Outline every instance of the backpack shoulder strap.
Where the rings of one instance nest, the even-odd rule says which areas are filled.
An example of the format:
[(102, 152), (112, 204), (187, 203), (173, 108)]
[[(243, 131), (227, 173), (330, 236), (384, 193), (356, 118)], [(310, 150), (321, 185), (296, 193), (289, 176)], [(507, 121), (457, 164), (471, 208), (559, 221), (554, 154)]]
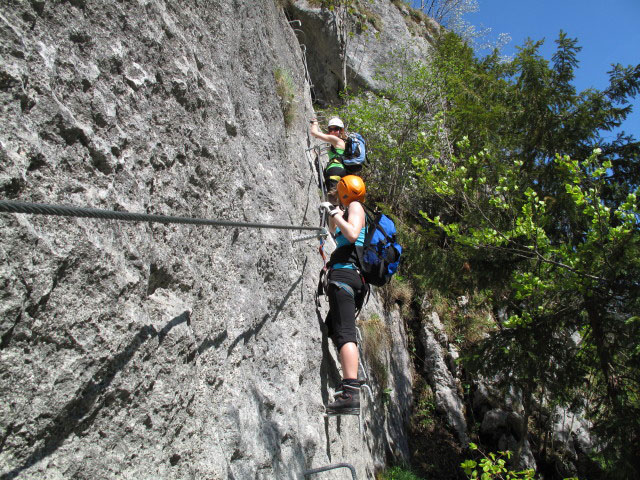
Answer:
[(365, 211), (367, 221), (368, 225), (376, 226), (375, 228), (369, 229), (367, 233), (367, 237), (365, 239), (365, 245), (368, 245), (370, 242), (376, 230), (380, 231), (387, 241), (391, 243), (392, 239), (380, 224), (379, 222), (379, 218), (382, 214), (378, 211), (375, 211), (368, 207), (363, 204)]

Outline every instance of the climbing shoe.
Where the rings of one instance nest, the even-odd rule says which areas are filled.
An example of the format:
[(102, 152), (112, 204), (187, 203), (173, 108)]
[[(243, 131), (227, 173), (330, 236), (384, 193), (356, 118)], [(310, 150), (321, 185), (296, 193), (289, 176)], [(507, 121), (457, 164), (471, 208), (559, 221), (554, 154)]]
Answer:
[(360, 383), (356, 380), (343, 380), (340, 389), (335, 394), (334, 401), (328, 404), (326, 408), (327, 414), (339, 415), (344, 414), (359, 415), (360, 411)]

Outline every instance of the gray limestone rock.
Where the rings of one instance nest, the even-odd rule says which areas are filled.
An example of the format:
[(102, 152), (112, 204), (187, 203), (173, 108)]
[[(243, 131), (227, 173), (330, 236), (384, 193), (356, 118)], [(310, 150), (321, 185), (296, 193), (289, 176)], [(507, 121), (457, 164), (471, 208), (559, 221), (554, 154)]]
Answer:
[[(522, 416), (512, 411), (507, 411), (499, 409), (494, 409), (489, 411), (483, 416), (480, 430), (481, 434), (492, 438), (500, 451), (509, 450), (513, 452), (517, 450), (518, 446), (518, 442), (522, 439), (525, 430)], [(536, 469), (536, 464), (531, 447), (527, 438), (523, 441), (519, 467)]]
[(580, 415), (558, 407), (556, 407), (553, 413), (553, 439), (558, 445), (562, 445), (572, 458), (576, 460), (579, 454), (590, 454), (594, 447), (590, 433), (591, 423), (585, 419)]
[(459, 442), (465, 446), (468, 442), (467, 427), (464, 404), (459, 391), (458, 384), (447, 363), (446, 351), (438, 341), (431, 325), (423, 325), (419, 335), (425, 352), (425, 372), (435, 394), (436, 406), (445, 416), (449, 425), (456, 432)]
[[(370, 2), (362, 2), (359, 7), (365, 9), (360, 13), (365, 19), (366, 29), (354, 29), (347, 38), (346, 57), (347, 83), (349, 87), (373, 90), (380, 89), (383, 85), (376, 76), (382, 64), (393, 62), (398, 53), (413, 60), (426, 59), (429, 53), (431, 44), (440, 28), (438, 24), (430, 19), (420, 20), (410, 14), (408, 7), (386, 0), (374, 0)], [(298, 38), (301, 44), (305, 46), (307, 63), (313, 86), (314, 99), (321, 104), (334, 103), (339, 100), (339, 93), (344, 87), (342, 64), (340, 57), (340, 43), (338, 30), (340, 23), (333, 12), (318, 7), (306, 0), (296, 0), (290, 3), (289, 15), (292, 20), (299, 20), (300, 24), (295, 24)]]

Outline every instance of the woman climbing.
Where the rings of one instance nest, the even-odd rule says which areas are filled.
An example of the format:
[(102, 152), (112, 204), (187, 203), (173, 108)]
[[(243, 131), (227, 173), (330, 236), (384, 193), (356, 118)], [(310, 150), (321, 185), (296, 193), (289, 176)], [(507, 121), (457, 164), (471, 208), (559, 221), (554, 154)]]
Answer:
[(327, 166), (323, 171), (324, 179), (327, 190), (328, 197), (334, 204), (333, 198), (335, 194), (335, 189), (340, 179), (348, 174), (342, 161), (345, 149), (345, 141), (347, 137), (344, 127), (344, 124), (340, 118), (334, 117), (328, 121), (328, 134), (322, 133), (319, 129), (318, 122), (315, 118), (311, 120), (310, 134), (319, 139), (330, 144), (328, 155), (329, 158)]
[(366, 287), (358, 268), (358, 257), (355, 247), (364, 245), (366, 218), (362, 204), (366, 191), (365, 184), (359, 176), (348, 175), (341, 178), (337, 185), (338, 200), (343, 208), (324, 202), (320, 205), (329, 212), (329, 229), (335, 239), (337, 246), (328, 263), (329, 270), (327, 276), (327, 292), (330, 308), (325, 322), (328, 329), (328, 334), (338, 350), (343, 376), (341, 387), (337, 392), (333, 402), (327, 404), (327, 413), (342, 414), (358, 414), (360, 405), (359, 397), (360, 385), (358, 378), (358, 352), (355, 321), (357, 309), (361, 306)]

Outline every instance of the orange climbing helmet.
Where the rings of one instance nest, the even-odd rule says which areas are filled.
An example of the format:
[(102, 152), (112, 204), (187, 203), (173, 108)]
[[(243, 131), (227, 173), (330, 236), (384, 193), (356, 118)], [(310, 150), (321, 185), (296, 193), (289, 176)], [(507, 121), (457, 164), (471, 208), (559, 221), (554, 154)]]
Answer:
[(338, 196), (341, 202), (345, 205), (349, 205), (351, 202), (356, 201), (362, 202), (366, 193), (366, 188), (362, 179), (356, 175), (348, 175), (341, 178), (337, 186)]

